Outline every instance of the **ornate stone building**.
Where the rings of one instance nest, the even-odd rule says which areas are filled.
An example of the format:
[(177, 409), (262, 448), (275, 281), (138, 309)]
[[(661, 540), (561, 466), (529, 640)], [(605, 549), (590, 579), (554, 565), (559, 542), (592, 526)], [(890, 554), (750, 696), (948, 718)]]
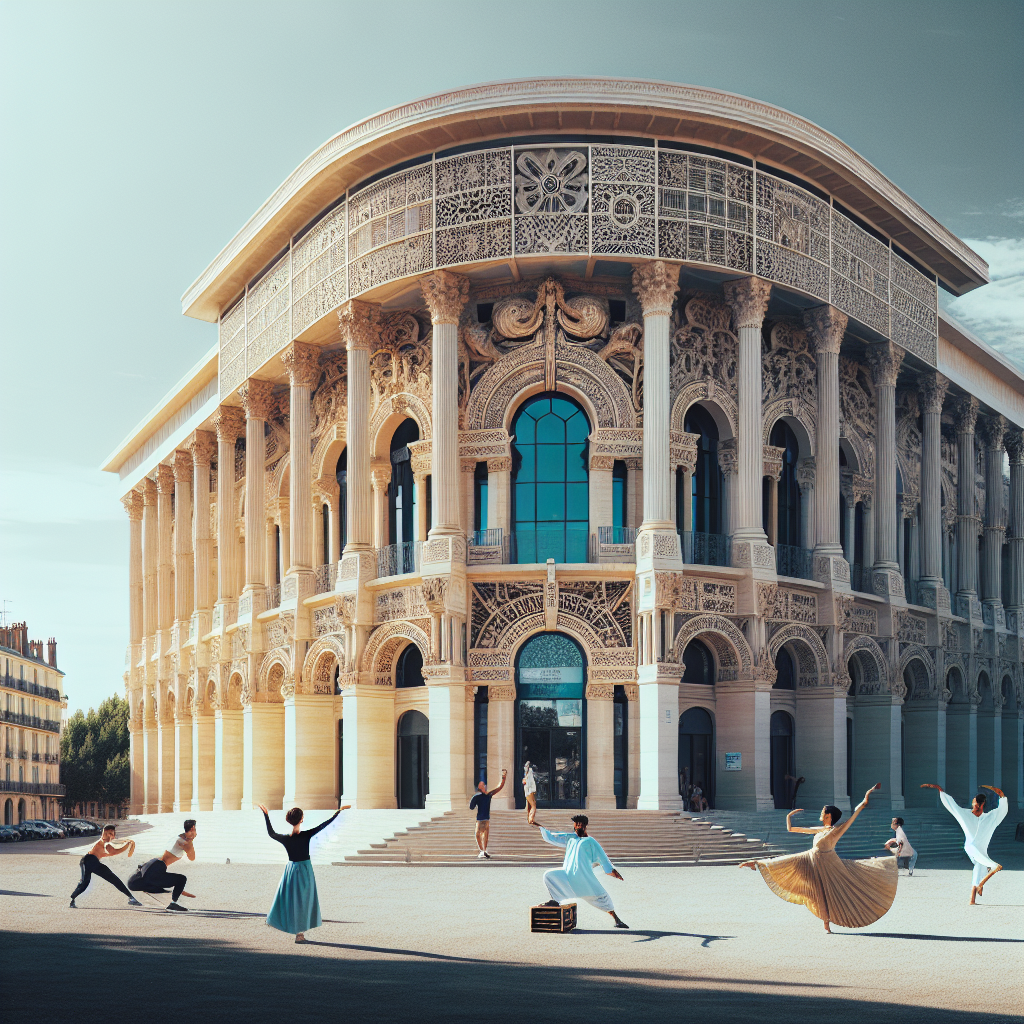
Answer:
[(477, 779), (536, 765), (542, 806), (676, 808), (695, 783), (721, 808), (789, 806), (793, 776), (806, 778), (800, 802), (844, 805), (878, 779), (892, 808), (933, 803), (918, 783), (937, 780), (963, 800), (986, 781), (1021, 801), (1024, 514), (1024, 377), (938, 310), (938, 287), (960, 294), (987, 282), (986, 264), (855, 152), (820, 128), (778, 108), (715, 91), (645, 81), (525, 80), (446, 93), (388, 111), (344, 130), (307, 159), (264, 204), (183, 297), (185, 314), (218, 324), (218, 345), (110, 458), (131, 524), (131, 628), (124, 677), (132, 708), (133, 812), (335, 804), (339, 795), (359, 808), (461, 806)]

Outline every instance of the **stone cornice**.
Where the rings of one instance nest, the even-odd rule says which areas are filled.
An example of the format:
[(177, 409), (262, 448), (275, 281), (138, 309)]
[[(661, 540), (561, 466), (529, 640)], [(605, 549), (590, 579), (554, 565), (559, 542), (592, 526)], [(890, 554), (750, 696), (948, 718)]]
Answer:
[(311, 205), (320, 208), (368, 175), (417, 153), (428, 153), (456, 143), (508, 135), (521, 117), (527, 124), (543, 111), (551, 130), (586, 135), (573, 125), (562, 128), (563, 114), (578, 109), (613, 114), (623, 133), (665, 138), (693, 136), (695, 121), (731, 131), (737, 152), (755, 155), (768, 151), (783, 154), (773, 162), (790, 167), (786, 160), (807, 158), (821, 166), (822, 188), (841, 187), (843, 201), (866, 217), (872, 205), (913, 236), (919, 247), (928, 249), (962, 279), (954, 288), (965, 290), (987, 281), (987, 264), (858, 153), (830, 133), (804, 118), (766, 103), (717, 90), (666, 82), (583, 77), (527, 79), (483, 84), (426, 97), (383, 112), (352, 125), (318, 148), (282, 183), (181, 298), (185, 313), (213, 321), (252, 274), (256, 273), (308, 218)]

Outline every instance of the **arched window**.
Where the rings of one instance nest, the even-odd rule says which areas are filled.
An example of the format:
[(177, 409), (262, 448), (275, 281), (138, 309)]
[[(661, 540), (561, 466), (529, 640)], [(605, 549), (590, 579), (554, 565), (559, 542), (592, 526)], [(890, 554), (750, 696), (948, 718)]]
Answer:
[(678, 728), (678, 762), (679, 790), (686, 810), (704, 810), (704, 800), (710, 808), (714, 806), (714, 729), (712, 717), (705, 708), (691, 707), (680, 716)]
[(793, 807), (798, 781), (795, 777), (794, 719), (785, 711), (776, 711), (770, 717), (770, 790), (776, 809), (789, 809)]
[(416, 643), (410, 643), (400, 654), (396, 667), (396, 688), (403, 688), (426, 685), (422, 674), (423, 662), (422, 655)]
[[(692, 478), (690, 499), (693, 531), (700, 533), (722, 534), (721, 501), (723, 476), (719, 465), (718, 454), (719, 435), (716, 423), (709, 413), (699, 405), (693, 405), (687, 413), (684, 422), (684, 431), (698, 435), (696, 465)], [(682, 510), (677, 507), (677, 522), (682, 530)]]
[(715, 664), (711, 653), (705, 644), (695, 639), (688, 643), (683, 653), (684, 672), (682, 682), (687, 684), (714, 685), (715, 681)]
[(537, 563), (552, 558), (557, 562), (585, 562), (587, 557), (589, 522), (589, 496), (587, 450), (590, 425), (581, 408), (568, 397), (546, 393), (530, 399), (521, 407), (512, 423), (513, 484), (512, 515), (516, 546), (515, 561), (519, 563)]
[[(340, 537), (339, 558), (347, 542), (347, 446), (340, 454), (336, 467), (336, 478), (339, 488), (338, 514), (339, 532)], [(325, 543), (325, 561), (329, 561), (329, 546)]]
[(799, 460), (799, 445), (795, 434), (788, 424), (781, 420), (772, 429), (769, 441), (771, 445), (785, 449), (782, 470), (777, 489), (777, 543), (793, 547), (802, 547), (801, 495), (797, 477), (797, 468)]
[[(411, 454), (408, 443), (419, 440), (419, 428), (413, 419), (406, 419), (396, 429), (390, 444), (391, 480), (388, 487), (389, 507), (389, 543), (400, 544), (414, 540), (416, 527), (414, 482), (411, 464)], [(411, 570), (402, 568), (402, 572)]]
[(396, 779), (398, 804), (399, 808), (423, 808), (429, 788), (429, 722), (425, 715), (415, 709), (404, 713), (399, 720), (397, 742), (398, 750)]

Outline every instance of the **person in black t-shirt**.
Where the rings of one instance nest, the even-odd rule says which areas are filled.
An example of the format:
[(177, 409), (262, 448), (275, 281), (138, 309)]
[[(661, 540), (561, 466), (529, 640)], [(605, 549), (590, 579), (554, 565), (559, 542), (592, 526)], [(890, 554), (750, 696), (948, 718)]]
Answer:
[(484, 780), (478, 783), (478, 791), (470, 801), (470, 810), (476, 809), (477, 815), (475, 839), (479, 849), (478, 859), (490, 859), (487, 849), (489, 834), (489, 824), (490, 806), (492, 797), (501, 791), (505, 784), (507, 775), (507, 769), (503, 769), (501, 775), (501, 784), (495, 789), (488, 792)]

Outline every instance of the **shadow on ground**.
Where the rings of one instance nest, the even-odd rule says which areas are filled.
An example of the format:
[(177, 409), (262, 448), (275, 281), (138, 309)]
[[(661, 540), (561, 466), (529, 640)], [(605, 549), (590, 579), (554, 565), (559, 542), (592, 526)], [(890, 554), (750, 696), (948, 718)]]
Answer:
[[(183, 1017), (250, 1024), (254, 1021), (344, 1019), (350, 1022), (547, 1022), (591, 1024), (595, 1019), (629, 1022), (696, 1020), (709, 1024), (773, 1020), (793, 1024), (818, 1024), (827, 1019), (914, 1024), (975, 1024), (1021, 1020), (1018, 1016), (968, 1013), (885, 1002), (867, 1003), (844, 997), (843, 989), (827, 984), (793, 984), (753, 978), (726, 979), (714, 989), (689, 972), (627, 971), (617, 969), (612, 957), (606, 969), (559, 968), (432, 955), (422, 951), (323, 943), (270, 954), (210, 940), (0, 932), (0, 957), (7, 978), (31, 977), (41, 963), (61, 963), (61, 969), (49, 976), (46, 1000), (53, 1006), (73, 1005), (76, 1024), (110, 1023), (109, 1001), (80, 997), (94, 990), (98, 978), (117, 985), (119, 1015), (153, 1024), (180, 1023)], [(30, 985), (5, 986), (5, 1019), (38, 1019), (39, 997)], [(390, 959), (350, 958), (334, 950), (372, 950)], [(780, 989), (767, 992), (735, 991), (754, 986)]]

